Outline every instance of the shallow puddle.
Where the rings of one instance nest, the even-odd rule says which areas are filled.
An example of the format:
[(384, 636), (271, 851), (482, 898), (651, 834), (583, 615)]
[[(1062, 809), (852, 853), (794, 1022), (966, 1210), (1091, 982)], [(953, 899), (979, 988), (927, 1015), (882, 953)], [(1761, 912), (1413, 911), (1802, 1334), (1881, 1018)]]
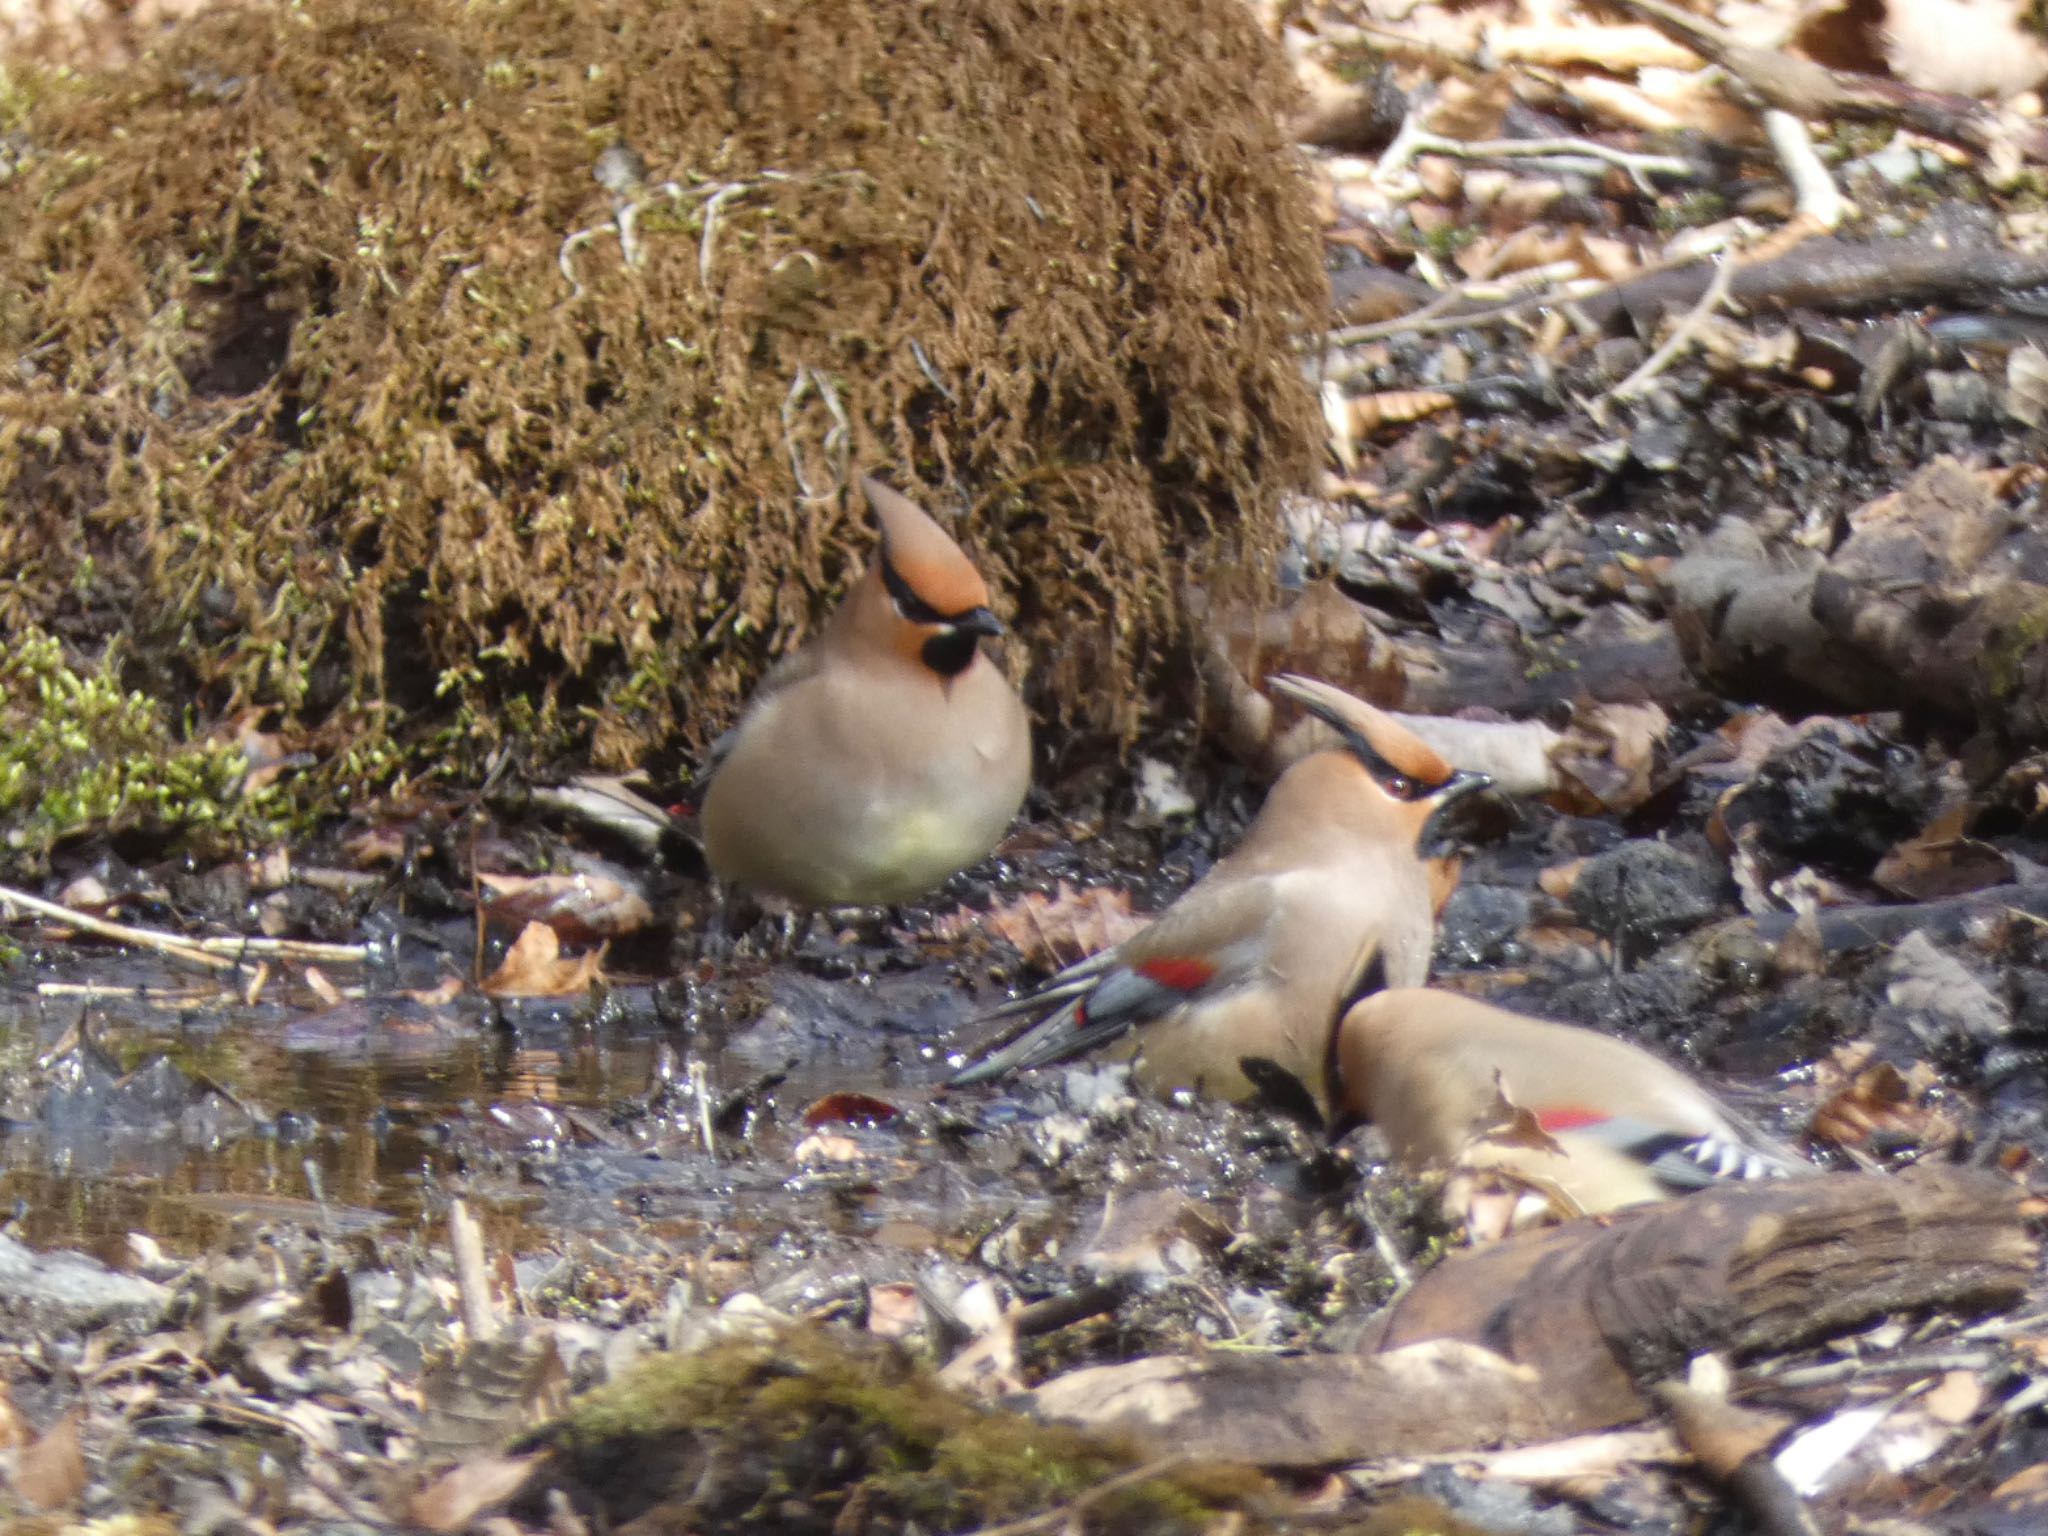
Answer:
[[(853, 1123), (924, 1105), (944, 1068), (942, 1045), (970, 1008), (945, 965), (824, 979), (785, 965), (693, 986), (622, 985), (583, 1000), (490, 1002), (468, 989), (451, 1001), (420, 1001), (386, 978), (370, 980), (369, 995), (322, 999), (286, 974), (253, 1006), (147, 957), (69, 951), (19, 967), (0, 994), (0, 1059), (7, 1073), (0, 1195), (30, 1243), (114, 1250), (130, 1231), (147, 1232), (173, 1251), (204, 1247), (240, 1216), (301, 1221), (335, 1235), (384, 1224), (434, 1222), (456, 1194), (483, 1212), (496, 1240), (524, 1252), (561, 1233), (617, 1233), (623, 1224), (750, 1224), (750, 1209), (772, 1201), (780, 1226), (804, 1209), (835, 1226), (919, 1226), (973, 1194), (964, 1178), (907, 1127)], [(856, 1092), (876, 1099), (831, 1101), (817, 1126), (803, 1123), (806, 1106)], [(795, 1156), (812, 1131), (834, 1134), (821, 1158)], [(91, 984), (96, 996), (48, 995)]]

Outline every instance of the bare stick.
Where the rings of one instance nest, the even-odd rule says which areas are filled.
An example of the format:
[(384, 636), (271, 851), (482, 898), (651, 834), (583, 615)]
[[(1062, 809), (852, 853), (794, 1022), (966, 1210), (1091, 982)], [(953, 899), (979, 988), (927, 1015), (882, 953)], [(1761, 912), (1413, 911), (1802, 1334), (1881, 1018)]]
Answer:
[(212, 953), (193, 942), (160, 932), (109, 921), (5, 887), (0, 887), (0, 906), (12, 906), (118, 942), (130, 944), (214, 970), (235, 970), (240, 968), (237, 960)]
[(1763, 113), (1763, 123), (1770, 142), (1795, 192), (1797, 211), (1825, 231), (1835, 230), (1846, 216), (1850, 206), (1822, 162), (1803, 120), (1787, 112), (1773, 108)]
[(1639, 395), (1648, 383), (1668, 368), (1691, 342), (1699, 329), (1726, 298), (1738, 262), (1729, 257), (1718, 264), (1706, 291), (1665, 340), (1636, 370), (1609, 392), (1606, 398), (1611, 401), (1627, 401)]
[(498, 1332), (498, 1320), (490, 1286), (481, 1230), (464, 1200), (457, 1198), (451, 1206), (449, 1213), (449, 1231), (463, 1322), (471, 1340), (480, 1343), (495, 1339)]

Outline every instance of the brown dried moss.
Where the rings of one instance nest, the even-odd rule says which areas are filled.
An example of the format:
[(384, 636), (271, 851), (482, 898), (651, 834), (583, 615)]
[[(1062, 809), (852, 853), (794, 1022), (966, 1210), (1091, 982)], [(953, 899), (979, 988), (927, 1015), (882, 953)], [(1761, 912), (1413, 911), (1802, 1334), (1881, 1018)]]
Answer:
[[(0, 510), (0, 636), (40, 623), (79, 640), (123, 629), (153, 691), (209, 713), (273, 703), (341, 751), (396, 729), (449, 750), (516, 738), (616, 765), (717, 730), (768, 658), (799, 639), (869, 544), (862, 511), (836, 491), (848, 466), (877, 467), (942, 508), (970, 498), (964, 535), (1015, 609), (1040, 705), (1070, 726), (1129, 730), (1179, 647), (1181, 579), (1266, 553), (1275, 497), (1307, 476), (1318, 426), (1290, 344), (1325, 301), (1304, 177), (1278, 125), (1287, 74), (1240, 0), (698, 0), (520, 0), (484, 5), (327, 0), (317, 7), (208, 12), (130, 68), (87, 79), (28, 79), (12, 175), (0, 168)], [(564, 249), (564, 237), (612, 218), (592, 166), (622, 136), (651, 168), (637, 199), (638, 266), (610, 231)]]

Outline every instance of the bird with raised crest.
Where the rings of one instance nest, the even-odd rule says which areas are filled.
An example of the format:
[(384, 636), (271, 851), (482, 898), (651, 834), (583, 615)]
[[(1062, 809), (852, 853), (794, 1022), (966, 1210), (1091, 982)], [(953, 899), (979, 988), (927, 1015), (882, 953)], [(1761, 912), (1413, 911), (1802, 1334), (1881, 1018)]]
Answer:
[(1026, 709), (1009, 681), (980, 647), (982, 639), (1002, 634), (985, 581), (952, 537), (915, 502), (865, 476), (862, 490), (881, 528), (880, 549), (816, 640), (772, 670), (717, 753), (700, 814), (706, 860), (718, 879), (810, 908), (894, 903), (919, 897), (992, 852), (1021, 807), (1031, 776), (1031, 733)]
[(1102, 1050), (1132, 1058), (1136, 1080), (1159, 1093), (1187, 1089), (1239, 1100), (1278, 1081), (1297, 1085), (1325, 1113), (1332, 1105), (1331, 1044), (1344, 1004), (1379, 985), (1416, 986), (1428, 975), (1436, 902), (1424, 853), (1448, 806), (1490, 782), (1482, 775), (1457, 770), (1391, 717), (1332, 685), (1284, 674), (1271, 680), (1272, 691), (1303, 705), (1336, 732), (1336, 744), (1295, 761), (1277, 780), (1239, 845), (1151, 923), (1120, 945), (1068, 967), (1038, 991), (994, 1009), (986, 1019), (1038, 1014), (1037, 1022), (951, 1079), (956, 1087)]

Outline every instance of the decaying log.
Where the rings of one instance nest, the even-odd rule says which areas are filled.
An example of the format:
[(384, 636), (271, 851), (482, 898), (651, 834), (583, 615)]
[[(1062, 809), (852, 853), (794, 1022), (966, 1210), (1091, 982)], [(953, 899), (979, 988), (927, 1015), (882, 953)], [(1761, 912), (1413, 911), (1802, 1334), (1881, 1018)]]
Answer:
[(1751, 698), (1779, 701), (1791, 693), (1836, 709), (1878, 710), (1911, 704), (1998, 731), (2009, 741), (2048, 741), (2048, 536), (2029, 509), (2040, 475), (2031, 469), (1974, 471), (1946, 457), (1932, 462), (1902, 488), (1851, 515), (1849, 537), (1823, 561), (1769, 556), (1756, 540), (1726, 529), (1671, 568), (1667, 583), (1678, 640), (1690, 665), (1718, 688)]
[(1046, 1383), (1032, 1396), (1040, 1413), (1130, 1435), (1186, 1453), (1297, 1468), (1553, 1439), (1628, 1423), (1652, 1413), (1643, 1391), (1703, 1351), (1753, 1358), (1814, 1341), (1899, 1310), (1999, 1308), (2023, 1296), (2036, 1267), (2036, 1245), (2021, 1222), (2021, 1192), (2004, 1177), (1977, 1171), (1925, 1169), (1897, 1177), (1850, 1174), (1740, 1186), (1529, 1235), (1446, 1260), (1400, 1299), (1361, 1356), (1163, 1358), (1078, 1371)]

